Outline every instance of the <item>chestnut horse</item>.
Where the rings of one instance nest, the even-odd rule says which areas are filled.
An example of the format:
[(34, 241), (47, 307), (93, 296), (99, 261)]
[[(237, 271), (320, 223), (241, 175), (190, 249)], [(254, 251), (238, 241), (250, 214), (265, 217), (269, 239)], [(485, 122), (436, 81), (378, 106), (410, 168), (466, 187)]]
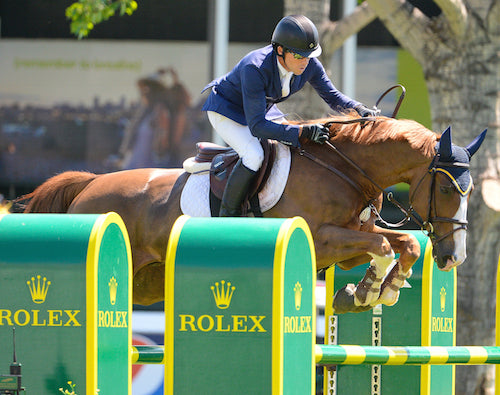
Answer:
[[(312, 121), (326, 123), (330, 129), (330, 141), (322, 145), (302, 140), (302, 149), (291, 149), (291, 166), (288, 180), (282, 197), (274, 207), (264, 213), (265, 217), (303, 217), (310, 227), (315, 245), (318, 270), (335, 264), (345, 271), (370, 261), (371, 265), (362, 280), (355, 286), (351, 284), (336, 294), (333, 306), (337, 313), (368, 310), (378, 304), (392, 305), (398, 300), (400, 288), (411, 274), (411, 268), (420, 253), (419, 243), (414, 236), (375, 225), (383, 198), (382, 189), (403, 182), (410, 185), (410, 208), (406, 214), (421, 219), (422, 229), (428, 233), (433, 242), (433, 254), (439, 268), (447, 271), (465, 260), (466, 209), (472, 182), (468, 168), (470, 157), (477, 151), (484, 138), (486, 130), (465, 149), (452, 144), (450, 127), (441, 137), (414, 121), (379, 117), (363, 123), (339, 123), (353, 120), (349, 115)], [(150, 304), (164, 299), (164, 264), (167, 244), (173, 223), (181, 215), (180, 196), (189, 174), (181, 169), (136, 169), (98, 175), (86, 172), (64, 172), (49, 179), (30, 194), (19, 199), (27, 202), (25, 213), (104, 213), (115, 210), (123, 219), (130, 235), (134, 270), (133, 285), (133, 302), (140, 304)], [(394, 261), (395, 253), (400, 253), (399, 259)]]

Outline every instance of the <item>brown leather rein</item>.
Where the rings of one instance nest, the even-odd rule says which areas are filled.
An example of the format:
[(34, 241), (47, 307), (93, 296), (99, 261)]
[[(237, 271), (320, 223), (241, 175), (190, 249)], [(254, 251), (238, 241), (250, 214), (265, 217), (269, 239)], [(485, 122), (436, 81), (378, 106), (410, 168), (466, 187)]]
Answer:
[[(330, 142), (326, 140), (325, 144), (365, 178), (383, 194), (386, 198), (403, 212), (406, 216), (401, 221), (395, 224), (389, 223), (383, 219), (377, 209), (373, 204), (376, 199), (365, 200), (365, 203), (382, 223), (387, 226), (395, 228), (400, 227), (412, 219), (423, 229), (423, 224), (419, 217), (415, 216), (413, 208), (411, 207), (407, 209), (393, 197), (392, 192), (387, 192), (379, 185), (360, 167), (351, 159), (346, 155), (340, 151)], [(360, 185), (336, 168), (308, 152), (303, 149), (299, 149), (298, 153), (337, 175), (352, 186), (360, 195), (364, 196), (365, 194)], [(359, 121), (362, 122), (375, 119), (364, 119)]]
[[(401, 227), (412, 219), (420, 228), (430, 238), (433, 245), (448, 237), (457, 231), (462, 229), (466, 230), (468, 222), (451, 218), (435, 216), (431, 218), (433, 202), (434, 202), (434, 211), (436, 210), (435, 197), (435, 182), (436, 172), (438, 165), (449, 167), (464, 167), (469, 165), (462, 163), (443, 163), (439, 161), (437, 153), (432, 161), (428, 171), (419, 181), (409, 200), (410, 205), (408, 209), (395, 199), (392, 192), (387, 192), (379, 185), (360, 167), (351, 159), (346, 155), (340, 151), (330, 142), (326, 140), (325, 144), (365, 178), (374, 186), (393, 204), (402, 212), (405, 214), (405, 218), (395, 224), (389, 223), (383, 219), (377, 209), (373, 204), (375, 199), (368, 200), (366, 203), (378, 220), (388, 227), (394, 228)], [(413, 197), (419, 188), (421, 183), (428, 174), (431, 174), (432, 178), (429, 195), (428, 213), (426, 221), (422, 221), (420, 217), (415, 211), (412, 206)], [(298, 149), (299, 154), (311, 160), (326, 169), (332, 172), (352, 186), (355, 190), (363, 196), (364, 192), (360, 185), (339, 170), (306, 151), (302, 149)], [(446, 222), (460, 225), (443, 235), (439, 236), (434, 232), (433, 222)], [(328, 126), (334, 123), (344, 124), (351, 123), (375, 121), (374, 117), (366, 117), (343, 121), (330, 121), (324, 126)]]

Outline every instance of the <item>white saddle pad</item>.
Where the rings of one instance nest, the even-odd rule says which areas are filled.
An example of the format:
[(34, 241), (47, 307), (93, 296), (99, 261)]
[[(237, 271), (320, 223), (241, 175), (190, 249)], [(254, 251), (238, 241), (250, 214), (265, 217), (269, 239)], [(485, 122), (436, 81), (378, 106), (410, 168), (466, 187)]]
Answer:
[[(278, 143), (276, 149), (276, 157), (269, 177), (263, 189), (259, 194), (259, 199), (262, 213), (269, 210), (279, 201), (284, 191), (290, 170), (291, 156), (289, 148), (282, 144)], [(204, 172), (190, 175), (185, 185), (181, 195), (181, 209), (184, 214), (194, 217), (211, 217), (209, 201), (210, 183), (208, 170)]]

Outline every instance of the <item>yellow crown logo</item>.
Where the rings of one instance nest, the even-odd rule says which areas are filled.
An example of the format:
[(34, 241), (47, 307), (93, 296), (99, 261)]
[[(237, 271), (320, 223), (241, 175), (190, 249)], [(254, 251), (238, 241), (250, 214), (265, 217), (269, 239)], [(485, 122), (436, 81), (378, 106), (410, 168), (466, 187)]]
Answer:
[(300, 283), (298, 282), (297, 282), (294, 287), (295, 299), (295, 306), (296, 310), (300, 310), (301, 306), (301, 302), (302, 288)]
[(220, 309), (226, 309), (230, 306), (232, 296), (236, 287), (232, 286), (230, 282), (227, 283), (222, 279), (219, 289), (219, 283), (215, 281), (215, 287), (211, 286), (212, 291), (216, 305)]
[(440, 307), (442, 312), (446, 311), (445, 310), (446, 300), (446, 290), (443, 286), (440, 291)]
[(108, 284), (109, 288), (110, 297), (110, 301), (111, 305), (115, 305), (116, 302), (117, 288), (118, 285), (116, 280), (113, 275)]
[(45, 303), (46, 296), (51, 282), (47, 281), (46, 277), (43, 277), (43, 281), (41, 284), (41, 276), (38, 274), (36, 283), (34, 277), (31, 278), (31, 281), (26, 281), (29, 288), (33, 302), (39, 304)]

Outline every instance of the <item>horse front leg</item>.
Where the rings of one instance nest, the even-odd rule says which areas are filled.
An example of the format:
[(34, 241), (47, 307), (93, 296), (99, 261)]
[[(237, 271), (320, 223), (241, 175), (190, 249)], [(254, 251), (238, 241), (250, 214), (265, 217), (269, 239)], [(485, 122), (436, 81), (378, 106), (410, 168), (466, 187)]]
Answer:
[(412, 272), (411, 268), (420, 255), (420, 245), (417, 239), (413, 235), (377, 227), (373, 230), (387, 238), (395, 251), (401, 255), (385, 278), (381, 286), (380, 297), (372, 305), (381, 304), (390, 306), (394, 305), (399, 299), (400, 289), (404, 285), (406, 280), (411, 277)]
[(350, 311), (364, 311), (370, 309), (375, 302), (380, 298), (381, 288), (395, 255), (390, 243), (385, 236), (381, 234), (347, 229), (332, 225), (323, 225), (315, 237), (315, 243), (318, 259), (318, 268), (324, 267), (324, 259), (331, 258), (341, 269), (348, 270), (367, 261), (371, 255), (371, 263), (364, 277), (357, 285), (349, 284), (335, 294), (333, 303), (334, 309), (338, 314)]
[(394, 251), (391, 250), (390, 254), (384, 256), (380, 256), (370, 252), (368, 253), (372, 258), (372, 259), (363, 279), (354, 288), (350, 287), (353, 293), (355, 306), (360, 306), (364, 307), (368, 306), (372, 306), (380, 303), (376, 303), (380, 298), (381, 288), (386, 276), (388, 275), (390, 266), (393, 261), (395, 256)]

